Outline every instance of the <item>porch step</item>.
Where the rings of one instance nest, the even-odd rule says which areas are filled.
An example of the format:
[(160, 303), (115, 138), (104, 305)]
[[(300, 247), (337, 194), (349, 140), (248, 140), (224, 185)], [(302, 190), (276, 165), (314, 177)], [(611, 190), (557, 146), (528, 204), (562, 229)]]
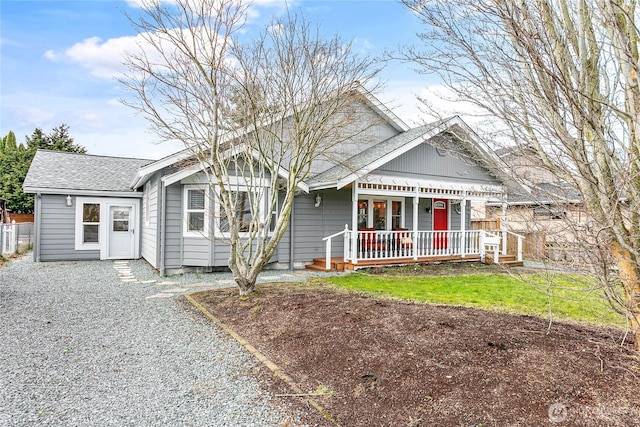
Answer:
[(500, 255), (499, 258), (499, 265), (506, 267), (520, 267), (524, 265), (523, 261), (517, 261), (515, 255)]
[(306, 264), (305, 269), (316, 271), (340, 271), (344, 271), (345, 267), (344, 259), (340, 258), (332, 258), (330, 262), (331, 268), (328, 270), (326, 268), (326, 258), (316, 258), (313, 260), (313, 264)]

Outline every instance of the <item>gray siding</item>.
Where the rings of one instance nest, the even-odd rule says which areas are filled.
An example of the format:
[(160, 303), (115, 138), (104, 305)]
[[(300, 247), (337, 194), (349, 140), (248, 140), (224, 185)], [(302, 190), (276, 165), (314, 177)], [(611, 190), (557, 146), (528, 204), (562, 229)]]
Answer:
[(182, 262), (181, 249), (182, 227), (182, 215), (181, 188), (180, 184), (176, 183), (166, 188), (165, 242), (165, 268), (179, 268)]
[(399, 134), (400, 132), (380, 117), (380, 115), (364, 103), (360, 103), (356, 108), (358, 119), (353, 121), (350, 129), (344, 129), (344, 124), (341, 124), (344, 135), (355, 135), (349, 140), (328, 149), (325, 155), (327, 160), (320, 158), (314, 160), (312, 167), (312, 175), (319, 173), (336, 165), (336, 159), (348, 159), (377, 144)]
[(159, 266), (158, 258), (158, 214), (159, 192), (160, 185), (158, 174), (155, 174), (144, 186), (145, 197), (142, 198), (141, 243), (141, 256), (147, 260), (155, 269)]
[(424, 143), (397, 157), (379, 168), (376, 172), (384, 175), (403, 176), (411, 176), (420, 175), (421, 178), (454, 182), (481, 183), (499, 185), (499, 181), (495, 178), (484, 168), (470, 160), (464, 160), (449, 152), (438, 150), (430, 144)]
[(40, 261), (83, 260), (95, 260), (100, 259), (100, 250), (80, 251), (75, 250), (75, 198), (73, 207), (66, 206), (66, 195), (46, 195), (42, 194), (41, 199), (40, 212), (41, 216), (39, 220), (41, 224), (39, 239), (40, 245)]
[[(309, 262), (314, 258), (325, 257), (325, 250), (322, 238), (340, 231), (348, 224), (350, 229), (352, 216), (351, 190), (324, 190), (319, 193), (322, 199), (321, 205), (316, 208), (315, 203), (316, 192), (296, 197), (294, 219), (293, 223), (294, 231), (294, 263)], [(343, 238), (339, 237), (332, 240), (332, 256), (341, 256), (343, 252)]]
[(183, 241), (182, 266), (194, 266), (205, 267), (210, 266), (211, 250), (212, 243), (207, 237), (183, 237)]

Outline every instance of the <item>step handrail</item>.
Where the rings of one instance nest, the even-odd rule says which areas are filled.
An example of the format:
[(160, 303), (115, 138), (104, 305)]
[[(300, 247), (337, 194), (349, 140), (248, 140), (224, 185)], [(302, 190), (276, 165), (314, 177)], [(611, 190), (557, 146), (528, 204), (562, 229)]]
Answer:
[(323, 241), (326, 241), (331, 239), (340, 235), (343, 235), (344, 233), (349, 231), (346, 225), (345, 228), (345, 229), (331, 235), (322, 238)]
[(507, 249), (507, 243), (506, 239), (508, 233), (516, 237), (517, 237), (517, 261), (522, 263), (522, 241), (526, 239), (526, 237), (520, 234), (511, 231), (506, 229), (499, 229), (503, 234), (503, 254), (506, 255)]
[[(325, 268), (327, 271), (331, 270), (331, 240), (335, 237), (337, 237), (344, 234), (346, 237), (349, 232), (348, 226), (349, 225), (345, 224), (345, 228), (342, 230), (331, 235), (325, 237), (321, 240), (325, 241)], [(346, 255), (347, 252), (347, 242), (345, 237), (345, 246), (344, 251)]]

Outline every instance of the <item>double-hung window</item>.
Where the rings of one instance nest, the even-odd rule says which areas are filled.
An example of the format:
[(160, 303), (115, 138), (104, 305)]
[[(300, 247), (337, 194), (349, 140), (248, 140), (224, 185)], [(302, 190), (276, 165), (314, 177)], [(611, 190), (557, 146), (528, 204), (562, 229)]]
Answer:
[(99, 244), (100, 218), (100, 203), (82, 203), (82, 244)]
[(193, 236), (206, 237), (208, 232), (208, 213), (209, 199), (206, 187), (192, 186), (185, 186), (184, 191), (184, 235), (189, 235)]
[(265, 219), (266, 199), (266, 188), (261, 188), (251, 192), (248, 187), (240, 186), (236, 186), (229, 193), (233, 206), (234, 211), (234, 215), (230, 215), (220, 199), (216, 200), (215, 210), (216, 220), (216, 235), (219, 237), (228, 237), (230, 230), (230, 225), (231, 217), (235, 217), (235, 220), (238, 226), (238, 231), (242, 234), (259, 229), (264, 226)]
[[(239, 232), (249, 232), (252, 219), (250, 193), (246, 191), (234, 191), (229, 193), (234, 206), (235, 218), (239, 225)], [(223, 233), (229, 232), (229, 216), (226, 211), (224, 205), (220, 203), (219, 210), (219, 230)]]

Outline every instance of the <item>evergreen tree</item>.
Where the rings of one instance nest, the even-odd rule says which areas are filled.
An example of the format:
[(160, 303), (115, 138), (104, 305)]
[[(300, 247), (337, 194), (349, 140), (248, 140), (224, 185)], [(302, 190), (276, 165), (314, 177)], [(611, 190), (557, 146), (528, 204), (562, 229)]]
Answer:
[(11, 131), (0, 140), (0, 196), (8, 200), (8, 209), (14, 212), (27, 213), (32, 213), (34, 204), (32, 194), (27, 194), (22, 191), (22, 186), (32, 160), (38, 149), (46, 149), (56, 151), (86, 153), (86, 148), (74, 144), (67, 125), (63, 124), (54, 128), (50, 134), (44, 134), (40, 128), (36, 128), (30, 137), (26, 136), (26, 146), (17, 143), (15, 134)]

